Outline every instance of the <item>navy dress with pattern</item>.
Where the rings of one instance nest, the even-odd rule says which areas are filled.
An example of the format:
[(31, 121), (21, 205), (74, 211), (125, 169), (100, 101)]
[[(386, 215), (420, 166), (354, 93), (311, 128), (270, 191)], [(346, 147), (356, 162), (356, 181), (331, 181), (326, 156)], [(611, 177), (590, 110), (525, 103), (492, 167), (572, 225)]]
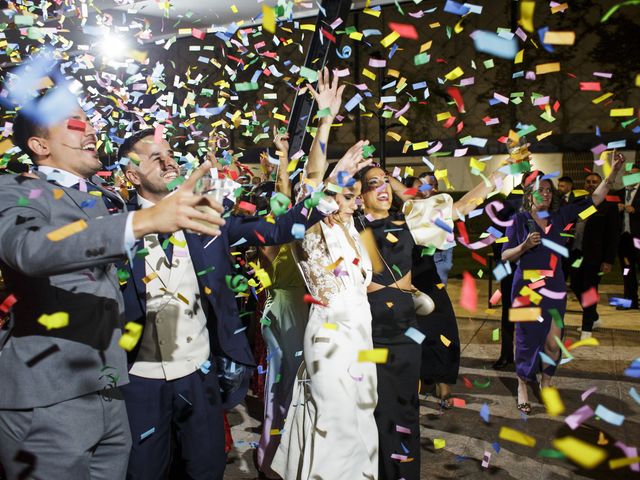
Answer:
[[(551, 310), (555, 308), (563, 319), (566, 309), (566, 294), (561, 300), (542, 295), (542, 300), (537, 306), (541, 307), (543, 321), (523, 322), (516, 323), (516, 349), (515, 356), (516, 372), (520, 378), (535, 382), (537, 373), (543, 372), (550, 375), (554, 375), (556, 367), (542, 362), (539, 352), (544, 352), (544, 347), (553, 319)], [(512, 294), (512, 302), (521, 295), (520, 290), (532, 282), (523, 278), (523, 271), (528, 270), (550, 270), (552, 255), (558, 256), (553, 275), (545, 278), (544, 288), (552, 292), (567, 292), (564, 275), (561, 265), (561, 256), (542, 243), (525, 253), (519, 258), (514, 275)], [(575, 222), (579, 213), (594, 204), (590, 196), (582, 200), (560, 207), (557, 211), (550, 213), (546, 234), (536, 225), (542, 237), (564, 247), (566, 240), (561, 235), (568, 224)], [(529, 233), (528, 222), (533, 219), (529, 212), (520, 212), (513, 216), (513, 224), (506, 229), (507, 242), (503, 245), (503, 251), (516, 247), (525, 241)]]

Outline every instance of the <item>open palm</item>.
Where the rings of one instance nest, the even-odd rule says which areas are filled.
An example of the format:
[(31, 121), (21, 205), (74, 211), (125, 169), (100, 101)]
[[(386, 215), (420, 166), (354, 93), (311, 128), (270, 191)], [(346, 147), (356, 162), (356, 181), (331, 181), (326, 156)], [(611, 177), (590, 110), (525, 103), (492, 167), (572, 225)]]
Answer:
[(334, 73), (333, 79), (331, 82), (328, 68), (326, 67), (319, 73), (318, 77), (317, 90), (310, 84), (308, 86), (318, 106), (318, 111), (329, 109), (331, 117), (335, 117), (338, 113), (342, 102), (342, 95), (345, 88), (345, 85), (338, 86), (338, 76)]

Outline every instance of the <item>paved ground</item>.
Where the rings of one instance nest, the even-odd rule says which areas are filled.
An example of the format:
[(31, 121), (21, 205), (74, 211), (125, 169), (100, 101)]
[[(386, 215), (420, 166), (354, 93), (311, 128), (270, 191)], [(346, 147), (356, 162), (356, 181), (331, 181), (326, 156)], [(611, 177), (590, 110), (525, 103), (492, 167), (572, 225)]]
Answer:
[[(631, 386), (640, 391), (640, 381), (623, 375), (633, 359), (640, 357), (640, 311), (620, 312), (605, 305), (607, 294), (603, 294), (601, 309), (605, 327), (594, 334), (601, 343), (596, 347), (581, 347), (573, 351), (576, 359), (559, 369), (555, 384), (559, 389), (568, 415), (585, 404), (594, 409), (600, 404), (626, 417), (622, 426), (615, 426), (593, 416), (574, 432), (564, 423), (565, 416), (549, 417), (539, 400), (532, 396), (533, 413), (525, 420), (515, 408), (516, 377), (514, 372), (497, 372), (489, 369), (499, 352), (499, 344), (492, 341), (492, 330), (498, 327), (499, 314), (478, 311), (472, 317), (460, 310), (458, 319), (463, 349), (463, 357), (459, 383), (453, 389), (455, 396), (465, 401), (464, 407), (441, 413), (432, 397), (423, 398), (421, 404), (422, 478), (437, 479), (459, 478), (476, 479), (484, 478), (529, 480), (556, 479), (640, 479), (640, 472), (634, 472), (628, 467), (610, 470), (606, 461), (594, 470), (585, 470), (566, 459), (552, 459), (539, 456), (540, 450), (552, 448), (552, 439), (571, 434), (594, 445), (599, 441), (611, 459), (620, 458), (624, 453), (613, 445), (620, 440), (630, 446), (640, 446), (640, 405), (628, 394)], [(235, 410), (230, 416), (236, 448), (232, 453), (225, 479), (256, 479), (257, 475), (253, 465), (253, 450), (250, 442), (258, 441), (261, 407), (256, 399), (248, 398), (247, 402)], [(502, 426), (508, 426), (533, 436), (537, 442), (534, 449), (499, 439), (498, 434)], [(575, 327), (579, 322), (579, 305), (570, 301), (566, 322), (568, 326), (567, 337), (575, 341), (580, 336)], [(478, 413), (485, 402), (489, 405), (491, 414), (490, 423), (485, 424)], [(491, 452), (489, 467), (484, 469), (481, 465), (484, 452)], [(455, 281), (449, 287), (452, 298), (456, 299), (459, 285)], [(446, 447), (434, 449), (433, 439), (445, 439)], [(582, 403), (581, 394), (593, 386), (596, 390)], [(484, 387), (466, 388), (464, 378)], [(485, 296), (479, 300), (486, 302), (486, 285), (479, 284), (478, 288)], [(614, 294), (618, 287), (604, 288)], [(499, 442), (499, 454), (492, 445)]]

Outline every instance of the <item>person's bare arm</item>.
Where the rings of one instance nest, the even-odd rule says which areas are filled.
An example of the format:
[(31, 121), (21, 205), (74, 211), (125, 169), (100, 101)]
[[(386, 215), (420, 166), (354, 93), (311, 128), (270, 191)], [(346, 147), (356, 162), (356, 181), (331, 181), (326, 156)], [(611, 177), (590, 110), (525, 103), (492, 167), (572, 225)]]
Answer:
[(274, 140), (274, 146), (276, 147), (279, 160), (279, 163), (277, 168), (276, 181), (275, 187), (276, 191), (285, 195), (290, 199), (292, 194), (291, 189), (291, 184), (288, 172), (289, 160), (289, 141), (288, 143), (289, 136), (288, 132), (283, 134), (278, 133), (276, 127), (273, 128)]
[(618, 152), (615, 156), (611, 171), (608, 177), (600, 183), (592, 195), (592, 199), (595, 206), (600, 205), (605, 199), (609, 192), (611, 187), (614, 185), (616, 178), (624, 163), (625, 159), (624, 155)]
[(532, 248), (536, 246), (541, 243), (541, 236), (539, 232), (533, 232), (529, 233), (525, 241), (515, 247), (504, 250), (502, 254), (501, 258), (503, 262), (510, 261), (514, 262), (518, 260), (522, 255)]
[(331, 126), (340, 108), (342, 100), (342, 94), (346, 85), (338, 86), (338, 78), (335, 74), (331, 83), (328, 69), (326, 67), (319, 73), (318, 78), (317, 91), (310, 83), (308, 87), (317, 104), (319, 112), (329, 110), (329, 114), (320, 118), (319, 124), (314, 138), (306, 165), (303, 178), (316, 185), (321, 182), (328, 166), (326, 152)]

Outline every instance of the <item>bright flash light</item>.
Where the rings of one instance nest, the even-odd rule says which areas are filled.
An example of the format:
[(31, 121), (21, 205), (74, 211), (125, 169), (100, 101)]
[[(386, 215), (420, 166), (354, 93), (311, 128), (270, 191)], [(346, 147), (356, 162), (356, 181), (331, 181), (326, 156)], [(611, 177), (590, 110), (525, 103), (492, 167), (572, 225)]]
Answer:
[(102, 54), (105, 58), (115, 59), (125, 57), (129, 47), (127, 41), (120, 36), (109, 34), (104, 37), (101, 41), (99, 47)]

